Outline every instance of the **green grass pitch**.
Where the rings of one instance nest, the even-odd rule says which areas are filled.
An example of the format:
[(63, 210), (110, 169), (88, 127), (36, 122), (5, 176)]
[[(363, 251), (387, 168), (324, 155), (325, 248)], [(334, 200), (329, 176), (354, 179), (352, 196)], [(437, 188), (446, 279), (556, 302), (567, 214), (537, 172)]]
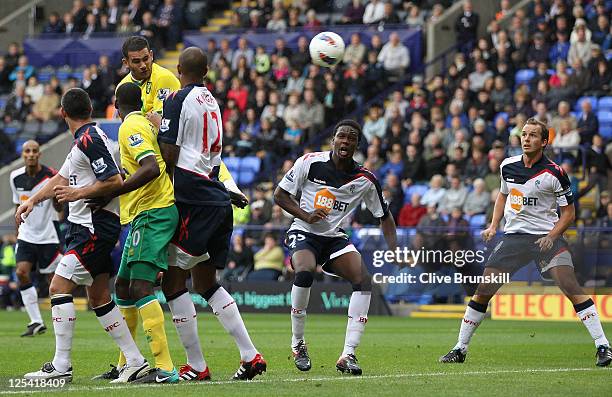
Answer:
[[(252, 338), (268, 362), (268, 372), (255, 381), (239, 383), (227, 381), (239, 365), (239, 356), (233, 341), (211, 313), (199, 313), (199, 331), (205, 355), (213, 377), (213, 382), (172, 385), (151, 385), (115, 386), (102, 381), (90, 381), (91, 377), (107, 369), (117, 359), (117, 350), (110, 337), (104, 333), (92, 312), (78, 312), (73, 352), (74, 382), (63, 389), (39, 389), (33, 392), (9, 387), (9, 380), (39, 368), (42, 363), (53, 358), (54, 338), (51, 323), (47, 320), (50, 330), (44, 335), (26, 339), (19, 337), (27, 321), (26, 313), (0, 311), (0, 395), (71, 396), (192, 396), (341, 396), (348, 395), (375, 396), (425, 396), (468, 395), (472, 396), (529, 395), (581, 396), (610, 395), (612, 369), (595, 368), (594, 345), (581, 323), (484, 321), (474, 337), (467, 361), (462, 365), (442, 365), (436, 360), (455, 343), (459, 320), (417, 319), (370, 316), (358, 355), (364, 374), (361, 378), (342, 375), (335, 370), (335, 362), (342, 349), (346, 320), (345, 316), (323, 315), (308, 315), (306, 334), (313, 366), (309, 373), (298, 372), (289, 357), (290, 329), (289, 315), (247, 314), (243, 316)], [(184, 352), (166, 312), (166, 331), (176, 367), (185, 361)], [(152, 359), (140, 329), (137, 340), (143, 354)], [(51, 314), (47, 311), (42, 316), (48, 320)]]

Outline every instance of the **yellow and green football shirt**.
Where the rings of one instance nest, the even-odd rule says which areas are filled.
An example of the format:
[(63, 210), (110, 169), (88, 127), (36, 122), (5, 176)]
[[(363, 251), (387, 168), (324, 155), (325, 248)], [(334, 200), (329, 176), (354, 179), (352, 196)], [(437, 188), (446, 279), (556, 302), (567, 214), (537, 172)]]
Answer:
[(141, 89), (141, 97), (143, 104), (142, 112), (146, 114), (152, 110), (161, 114), (163, 110), (163, 103), (166, 97), (172, 92), (180, 89), (180, 83), (176, 76), (170, 71), (163, 67), (153, 63), (151, 76), (148, 80), (140, 81), (133, 79), (132, 74), (128, 73), (120, 82), (117, 87), (127, 82), (131, 82), (138, 85)]
[(141, 212), (153, 209), (170, 207), (175, 201), (173, 186), (166, 170), (166, 165), (162, 158), (157, 140), (157, 132), (154, 126), (144, 116), (139, 110), (128, 114), (119, 129), (119, 144), (121, 159), (121, 164), (128, 178), (140, 168), (139, 161), (148, 156), (155, 156), (161, 174), (154, 180), (136, 190), (120, 196), (120, 218), (121, 224), (128, 224)]

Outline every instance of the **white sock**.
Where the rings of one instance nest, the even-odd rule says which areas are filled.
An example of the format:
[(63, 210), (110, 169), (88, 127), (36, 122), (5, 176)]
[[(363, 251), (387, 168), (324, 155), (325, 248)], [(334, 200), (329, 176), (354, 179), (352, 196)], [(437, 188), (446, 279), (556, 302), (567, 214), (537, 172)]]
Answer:
[(167, 301), (172, 314), (174, 324), (187, 356), (187, 364), (191, 366), (195, 371), (201, 372), (205, 370), (207, 366), (202, 353), (198, 332), (196, 310), (189, 292), (186, 291), (177, 297)]
[(139, 366), (143, 364), (145, 359), (139, 350), (129, 330), (126, 322), (119, 309), (112, 300), (110, 302), (94, 309), (98, 320), (104, 329), (114, 340), (126, 357), (127, 366)]
[(236, 304), (234, 300), (228, 292), (223, 287), (219, 287), (212, 296), (208, 300), (209, 305), (220, 322), (226, 330), (229, 333), (234, 337), (236, 344), (240, 351), (241, 359), (247, 362), (253, 360), (258, 353), (251, 340), (246, 329)]
[(486, 305), (480, 304), (471, 300), (466, 309), (464, 316), (462, 320), (457, 344), (455, 345), (455, 349), (460, 348), (463, 352), (467, 351), (469, 343), (475, 331), (486, 315)]
[(295, 347), (299, 341), (304, 340), (304, 335), (305, 323), (307, 314), (306, 310), (309, 302), (310, 292), (311, 287), (300, 287), (293, 284), (291, 292), (291, 306), (292, 342), (292, 347)]
[(37, 323), (44, 324), (40, 313), (38, 301), (38, 297), (36, 289), (31, 283), (28, 288), (20, 290), (21, 297), (26, 310), (30, 318), (30, 324)]
[(579, 307), (590, 304), (589, 306), (577, 312), (578, 316), (587, 329), (594, 341), (596, 347), (603, 345), (608, 346), (610, 345), (604, 333), (598, 313), (595, 304), (590, 298), (589, 300), (583, 303), (584, 304), (574, 305)]
[(72, 341), (76, 319), (76, 313), (72, 295), (66, 294), (58, 294), (51, 297), (52, 310), (52, 319), (56, 342), (55, 355), (52, 362), (57, 371), (64, 373), (71, 367), (71, 355)]
[(348, 311), (348, 320), (346, 332), (344, 348), (342, 354), (342, 358), (349, 354), (355, 354), (355, 349), (358, 347), (366, 325), (368, 316), (368, 312), (371, 298), (371, 291), (354, 291), (351, 296)]

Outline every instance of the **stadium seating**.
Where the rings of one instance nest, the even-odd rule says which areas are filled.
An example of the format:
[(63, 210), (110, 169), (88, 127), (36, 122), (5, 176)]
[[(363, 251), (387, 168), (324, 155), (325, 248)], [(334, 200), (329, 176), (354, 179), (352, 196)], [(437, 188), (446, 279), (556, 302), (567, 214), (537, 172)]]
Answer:
[(515, 83), (517, 86), (522, 84), (526, 84), (529, 85), (531, 81), (535, 76), (535, 71), (531, 69), (521, 69), (516, 72), (515, 77)]
[(470, 227), (477, 228), (481, 228), (485, 226), (486, 224), (486, 215), (484, 214), (476, 214), (472, 216), (471, 216), (469, 220)]
[(607, 97), (603, 97), (599, 98), (598, 103), (598, 110), (601, 111), (605, 111), (612, 112), (612, 96), (605, 96)]
[(592, 109), (595, 113), (598, 109), (598, 101), (597, 97), (593, 96), (584, 96), (580, 98), (576, 101), (576, 102), (574, 110), (577, 112), (581, 112), (581, 106), (582, 102), (586, 100), (590, 101), (592, 106)]
[(415, 184), (416, 185), (412, 185), (405, 189), (404, 194), (404, 202), (405, 204), (410, 203), (412, 195), (415, 193), (419, 194), (421, 197), (426, 193), (429, 188), (427, 185)]

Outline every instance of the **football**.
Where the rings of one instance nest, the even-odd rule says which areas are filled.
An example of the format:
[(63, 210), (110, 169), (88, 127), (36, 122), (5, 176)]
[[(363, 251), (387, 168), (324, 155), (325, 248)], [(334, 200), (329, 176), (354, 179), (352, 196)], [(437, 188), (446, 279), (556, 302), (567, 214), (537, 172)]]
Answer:
[(313, 37), (310, 43), (309, 49), (312, 60), (313, 63), (323, 67), (330, 67), (334, 66), (340, 62), (344, 54), (345, 44), (342, 38), (337, 34), (333, 32), (322, 32)]

